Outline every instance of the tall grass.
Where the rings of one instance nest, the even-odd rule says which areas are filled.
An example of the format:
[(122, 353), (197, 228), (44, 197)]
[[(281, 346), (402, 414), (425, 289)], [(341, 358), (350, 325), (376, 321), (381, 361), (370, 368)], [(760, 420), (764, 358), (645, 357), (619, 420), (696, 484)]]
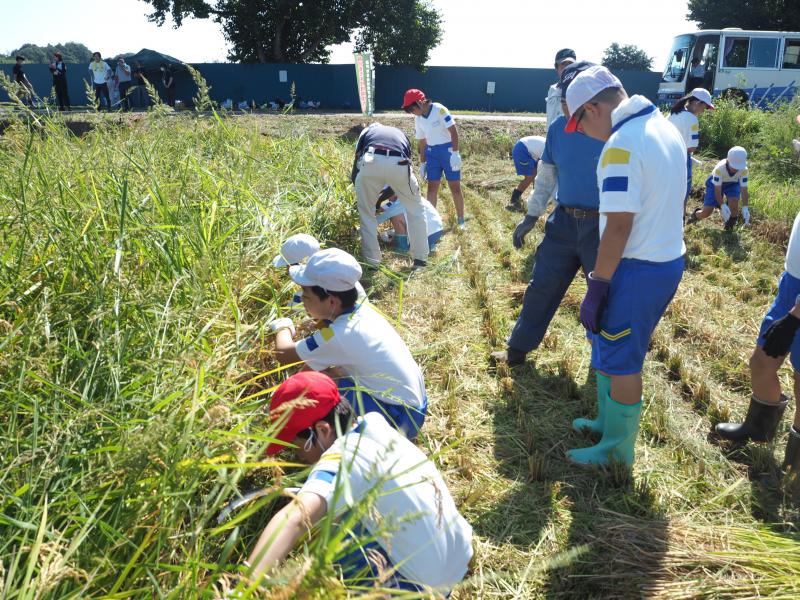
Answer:
[[(93, 119), (94, 129), (82, 137), (72, 135), (59, 115), (42, 118), (38, 127), (19, 119), (0, 136), (0, 424), (0, 597), (17, 598), (209, 596), (251, 546), (264, 517), (244, 519), (282, 496), (279, 488), (221, 527), (214, 521), (221, 505), (235, 494), (244, 475), (252, 485), (274, 485), (279, 463), (262, 458), (271, 430), (264, 417), (265, 396), (281, 375), (271, 370), (265, 321), (281, 313), (292, 292), (284, 274), (267, 266), (284, 238), (294, 231), (309, 231), (336, 244), (351, 242), (354, 211), (346, 176), (351, 149), (336, 140), (312, 139), (304, 135), (266, 136), (251, 122), (224, 122), (218, 119), (163, 119), (157, 113), (139, 120)], [(337, 552), (336, 545), (319, 550), (303, 581), (313, 589), (333, 572), (319, 556)]]

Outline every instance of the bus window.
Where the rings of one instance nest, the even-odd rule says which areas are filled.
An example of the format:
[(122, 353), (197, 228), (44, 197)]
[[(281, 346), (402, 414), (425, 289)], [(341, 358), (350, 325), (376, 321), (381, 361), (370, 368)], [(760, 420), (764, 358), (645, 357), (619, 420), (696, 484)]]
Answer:
[(694, 46), (695, 36), (691, 35), (681, 35), (674, 39), (672, 48), (668, 56), (668, 61), (661, 79), (666, 82), (678, 82), (683, 81), (690, 60), (689, 51)]
[(785, 39), (785, 47), (782, 65), (784, 69), (800, 69), (800, 39)]
[(750, 47), (747, 65), (751, 68), (764, 68), (775, 69), (777, 66), (777, 57), (779, 42), (779, 38), (757, 38), (755, 37), (750, 39)]
[(745, 37), (727, 37), (725, 41), (723, 68), (746, 68), (747, 64), (747, 59), (749, 44), (749, 38)]

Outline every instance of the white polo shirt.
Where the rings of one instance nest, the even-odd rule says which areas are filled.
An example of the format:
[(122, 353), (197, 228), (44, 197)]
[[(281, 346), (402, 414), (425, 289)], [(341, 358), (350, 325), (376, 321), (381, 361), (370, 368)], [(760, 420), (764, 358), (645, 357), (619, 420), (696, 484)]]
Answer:
[(415, 116), (415, 136), (417, 140), (425, 139), (428, 145), (433, 146), (452, 142), (448, 128), (456, 124), (453, 118), (446, 107), (439, 103), (433, 102), (430, 107), (430, 111), (427, 116)]
[(312, 369), (319, 371), (335, 366), (341, 368), (355, 383), (357, 387), (381, 401), (392, 404), (404, 405), (420, 410), (425, 406), (426, 398), (423, 375), (408, 348), (392, 325), (369, 304), (357, 304), (353, 311), (341, 315), (328, 325), (296, 343), (296, 350), (300, 358)]
[(92, 74), (94, 84), (100, 84), (107, 83), (107, 79), (111, 77), (112, 73), (110, 67), (106, 62), (101, 60), (100, 62), (90, 61), (89, 70)]
[(749, 169), (747, 168), (735, 172), (731, 175), (728, 171), (727, 166), (727, 159), (723, 159), (717, 163), (712, 172), (711, 177), (712, 184), (717, 187), (722, 187), (723, 184), (728, 183), (739, 183), (741, 188), (747, 188), (749, 179)]
[(374, 412), (360, 417), (352, 430), (335, 441), (313, 468), (300, 493), (314, 493), (326, 500), (328, 512), (341, 513), (355, 506), (371, 493), (375, 494), (374, 503), (360, 520), (361, 526), (374, 536), (404, 579), (433, 588), (446, 595), (465, 576), (472, 553), (472, 529), (459, 512), (441, 475), (434, 464), (416, 446), (388, 424), (382, 414)]
[(541, 136), (527, 136), (520, 139), (519, 141), (523, 143), (528, 153), (537, 161), (539, 160), (544, 152), (545, 142), (545, 137)]
[(685, 145), (680, 134), (651, 102), (641, 95), (635, 95), (620, 104), (612, 113), (612, 132), (602, 151), (597, 169), (600, 198), (600, 214), (599, 229), (601, 238), (607, 222), (607, 213), (618, 212), (634, 213), (633, 226), (622, 257), (654, 262), (667, 262), (678, 258), (686, 252), (683, 237), (683, 218), (687, 173)]
[(787, 250), (785, 264), (785, 270), (793, 277), (800, 279), (800, 214), (799, 212), (794, 221)]
[(687, 150), (693, 150), (697, 148), (699, 144), (699, 123), (698, 118), (688, 110), (684, 110), (676, 114), (670, 114), (667, 119), (677, 128), (685, 142)]

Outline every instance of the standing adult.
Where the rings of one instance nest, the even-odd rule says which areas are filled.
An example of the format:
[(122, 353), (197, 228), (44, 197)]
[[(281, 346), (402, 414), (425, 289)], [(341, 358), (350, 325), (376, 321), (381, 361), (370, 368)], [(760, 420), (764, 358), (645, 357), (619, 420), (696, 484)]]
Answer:
[(360, 222), (363, 255), (366, 262), (377, 266), (381, 261), (381, 252), (378, 242), (375, 200), (386, 185), (392, 186), (406, 212), (411, 253), (414, 267), (425, 267), (429, 252), (425, 217), (418, 183), (411, 167), (411, 147), (407, 137), (399, 128), (373, 123), (361, 132), (356, 145), (352, 179), (355, 185)]
[(162, 83), (166, 91), (167, 97), (167, 102), (170, 107), (175, 107), (175, 81), (174, 74), (170, 66), (166, 63), (161, 63), (160, 69), (162, 74)]
[(15, 64), (12, 70), (14, 81), (22, 87), (22, 95), (20, 99), (23, 103), (29, 102), (27, 103), (33, 104), (33, 87), (26, 75), (23, 68), (23, 65), (26, 59), (23, 55), (16, 55)]
[(602, 391), (598, 385), (598, 416), (596, 420), (579, 419), (572, 423), (575, 429), (588, 429), (603, 434), (597, 445), (566, 452), (570, 462), (582, 465), (607, 465), (612, 459), (631, 467), (642, 408), (642, 368), (652, 333), (673, 298), (683, 274), (685, 247), (683, 240), (683, 199), (685, 192), (685, 146), (680, 134), (648, 99), (639, 95), (628, 97), (619, 80), (604, 67), (594, 66), (575, 77), (566, 93), (570, 118), (566, 130), (573, 132), (579, 129), (592, 138), (605, 142), (596, 173), (596, 184), (600, 189), (600, 242), (595, 266), (587, 278), (587, 291), (580, 309), (581, 322), (590, 333), (592, 344), (591, 365), (608, 380)]
[[(505, 362), (510, 366), (523, 365), (528, 352), (538, 348), (557, 309), (579, 268), (587, 274), (594, 268), (598, 245), (599, 196), (596, 180), (596, 170), (603, 143), (582, 134), (570, 135), (565, 132), (566, 118), (562, 115), (553, 122), (548, 130), (543, 153), (537, 167), (534, 191), (528, 199), (527, 214), (514, 230), (513, 243), (516, 248), (522, 248), (526, 235), (531, 231), (539, 217), (543, 215), (555, 190), (556, 207), (547, 219), (544, 237), (536, 251), (532, 275), (524, 295), (522, 309), (507, 343), (507, 349), (491, 354), (495, 362)], [(560, 86), (566, 90), (574, 77), (592, 64), (584, 61), (570, 66), (562, 71)]]
[(133, 106), (140, 108), (146, 108), (149, 103), (146, 86), (146, 73), (141, 61), (136, 60), (132, 70), (132, 81), (131, 81), (133, 100)]
[(562, 115), (560, 79), (564, 69), (576, 61), (576, 55), (573, 49), (565, 48), (558, 51), (555, 56), (554, 65), (558, 80), (548, 89), (548, 93), (546, 97), (546, 125), (549, 128), (553, 121)]
[(98, 52), (94, 52), (92, 61), (88, 67), (92, 77), (93, 88), (95, 93), (95, 99), (98, 104), (98, 109), (102, 111), (103, 105), (103, 100), (105, 100), (106, 109), (110, 111), (111, 105), (111, 101), (109, 91), (108, 82), (112, 77), (112, 71), (108, 64), (102, 60), (102, 55)]
[(117, 83), (122, 109), (125, 111), (129, 111), (131, 107), (130, 100), (128, 96), (128, 91), (131, 86), (132, 76), (132, 71), (130, 66), (125, 61), (124, 57), (119, 57), (117, 63), (114, 76)]
[(465, 226), (463, 193), (460, 184), (462, 160), (460, 155), (458, 130), (448, 109), (441, 104), (427, 99), (420, 89), (410, 89), (405, 92), (402, 107), (406, 112), (415, 115), (415, 136), (418, 142), (420, 161), (420, 173), (423, 181), (427, 181), (427, 199), (435, 208), (437, 204), (438, 190), (443, 172), (450, 189), (457, 215), (457, 224), (462, 230)]
[(67, 68), (62, 56), (61, 52), (55, 52), (49, 67), (52, 75), (53, 85), (60, 111), (70, 110), (70, 102), (68, 92), (66, 76)]

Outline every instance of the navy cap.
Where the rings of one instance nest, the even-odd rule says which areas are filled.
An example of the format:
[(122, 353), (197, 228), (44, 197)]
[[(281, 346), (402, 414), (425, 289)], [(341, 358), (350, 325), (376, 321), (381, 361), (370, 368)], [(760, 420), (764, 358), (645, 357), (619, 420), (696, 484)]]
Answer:
[(566, 96), (566, 91), (573, 79), (580, 73), (590, 67), (595, 66), (595, 63), (588, 61), (579, 61), (568, 66), (562, 71), (558, 85), (559, 89), (561, 90), (562, 98)]
[(570, 58), (576, 61), (576, 55), (575, 51), (569, 48), (565, 48), (560, 50), (556, 53), (554, 61), (556, 66), (565, 60)]

